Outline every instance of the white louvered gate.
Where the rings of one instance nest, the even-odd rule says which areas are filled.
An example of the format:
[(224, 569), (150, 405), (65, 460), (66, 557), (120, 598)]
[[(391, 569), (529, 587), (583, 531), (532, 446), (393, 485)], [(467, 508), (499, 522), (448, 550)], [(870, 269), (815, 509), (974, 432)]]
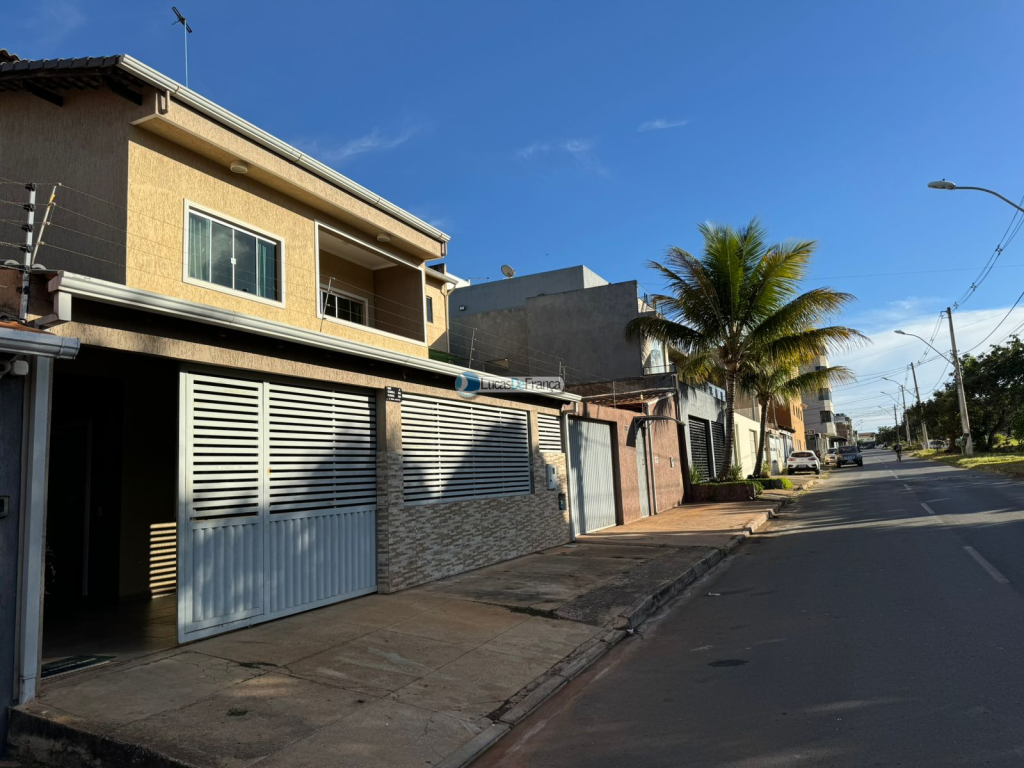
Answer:
[(182, 375), (182, 460), (180, 470), (180, 519), (179, 638), (182, 642), (376, 591), (375, 534), (376, 480), (375, 409), (373, 395), (311, 388), (188, 372)]
[(537, 420), (539, 439), (539, 447), (541, 451), (561, 452), (563, 451), (561, 434), (560, 417), (554, 414), (538, 413)]
[(405, 504), (435, 503), (489, 497), (531, 494), (531, 468), (527, 411), (427, 397), (405, 392), (402, 405), (403, 487)]

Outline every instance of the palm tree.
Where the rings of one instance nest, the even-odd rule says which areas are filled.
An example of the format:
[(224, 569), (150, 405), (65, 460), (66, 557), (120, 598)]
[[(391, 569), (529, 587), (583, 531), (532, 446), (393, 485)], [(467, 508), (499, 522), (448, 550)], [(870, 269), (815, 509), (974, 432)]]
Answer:
[(752, 395), (756, 400), (760, 409), (759, 431), (753, 476), (760, 477), (764, 457), (769, 407), (787, 407), (790, 400), (800, 399), (804, 392), (821, 390), (836, 384), (852, 380), (854, 376), (851, 370), (841, 365), (799, 373), (799, 364), (810, 362), (812, 357), (783, 359), (774, 358), (750, 359), (742, 367), (738, 383), (741, 389)]
[[(813, 241), (792, 241), (775, 244), (768, 243), (765, 229), (756, 218), (742, 229), (707, 222), (698, 228), (704, 240), (702, 256), (697, 257), (678, 247), (669, 248), (664, 264), (653, 261), (647, 264), (661, 274), (671, 294), (652, 297), (660, 314), (636, 318), (627, 325), (627, 334), (663, 341), (678, 350), (685, 357), (679, 375), (694, 378), (707, 378), (717, 372), (724, 381), (726, 394), (725, 455), (733, 455), (734, 414), (737, 383), (744, 364), (757, 359), (798, 357), (843, 348), (865, 338), (859, 331), (843, 326), (818, 326), (838, 314), (855, 297), (829, 288), (818, 288), (798, 294), (798, 285), (805, 275), (816, 246)], [(718, 478), (724, 480), (729, 470), (725, 461)]]

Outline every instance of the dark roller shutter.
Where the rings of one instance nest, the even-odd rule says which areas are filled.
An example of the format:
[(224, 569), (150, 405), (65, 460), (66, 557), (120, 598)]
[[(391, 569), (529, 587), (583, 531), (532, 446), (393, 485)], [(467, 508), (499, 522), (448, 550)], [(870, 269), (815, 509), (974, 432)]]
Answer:
[(702, 420), (691, 417), (689, 421), (692, 465), (704, 481), (711, 477), (711, 472), (708, 447), (708, 436), (707, 423)]
[(720, 422), (711, 422), (711, 434), (716, 472), (717, 475), (722, 468), (730, 463), (727, 459), (725, 451), (725, 434), (724, 425)]

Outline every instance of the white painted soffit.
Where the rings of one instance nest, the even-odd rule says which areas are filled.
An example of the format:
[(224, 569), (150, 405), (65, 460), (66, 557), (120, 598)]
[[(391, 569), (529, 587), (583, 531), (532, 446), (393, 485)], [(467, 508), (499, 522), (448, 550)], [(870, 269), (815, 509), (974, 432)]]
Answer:
[(0, 354), (26, 355), (62, 359), (72, 359), (76, 357), (80, 347), (79, 339), (59, 336), (48, 333), (0, 327)]
[[(467, 370), (456, 365), (409, 355), (335, 337), (317, 332), (181, 299), (177, 299), (146, 291), (71, 273), (61, 272), (49, 282), (49, 290), (81, 298), (218, 326), (236, 329), (259, 335), (374, 360), (387, 362), (454, 377)], [(578, 395), (552, 390), (532, 390), (531, 394), (568, 402), (576, 402), (581, 399)], [(510, 378), (474, 371), (484, 381), (507, 382)]]
[(299, 150), (145, 64), (124, 54), (117, 66), (156, 88), (168, 92), (176, 99), (260, 145), (390, 215), (426, 235), (442, 243), (450, 242), (450, 238), (447, 234)]

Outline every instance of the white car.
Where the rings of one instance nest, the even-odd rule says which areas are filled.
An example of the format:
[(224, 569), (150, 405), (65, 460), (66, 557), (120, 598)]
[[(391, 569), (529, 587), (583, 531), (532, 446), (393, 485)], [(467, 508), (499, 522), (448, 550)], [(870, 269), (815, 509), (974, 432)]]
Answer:
[(838, 465), (838, 448), (832, 448), (827, 451), (825, 456), (823, 462), (826, 466), (834, 466)]
[(809, 471), (819, 475), (821, 470), (820, 464), (818, 459), (814, 452), (810, 451), (795, 451), (788, 457), (786, 469), (788, 474), (794, 474), (800, 471)]

